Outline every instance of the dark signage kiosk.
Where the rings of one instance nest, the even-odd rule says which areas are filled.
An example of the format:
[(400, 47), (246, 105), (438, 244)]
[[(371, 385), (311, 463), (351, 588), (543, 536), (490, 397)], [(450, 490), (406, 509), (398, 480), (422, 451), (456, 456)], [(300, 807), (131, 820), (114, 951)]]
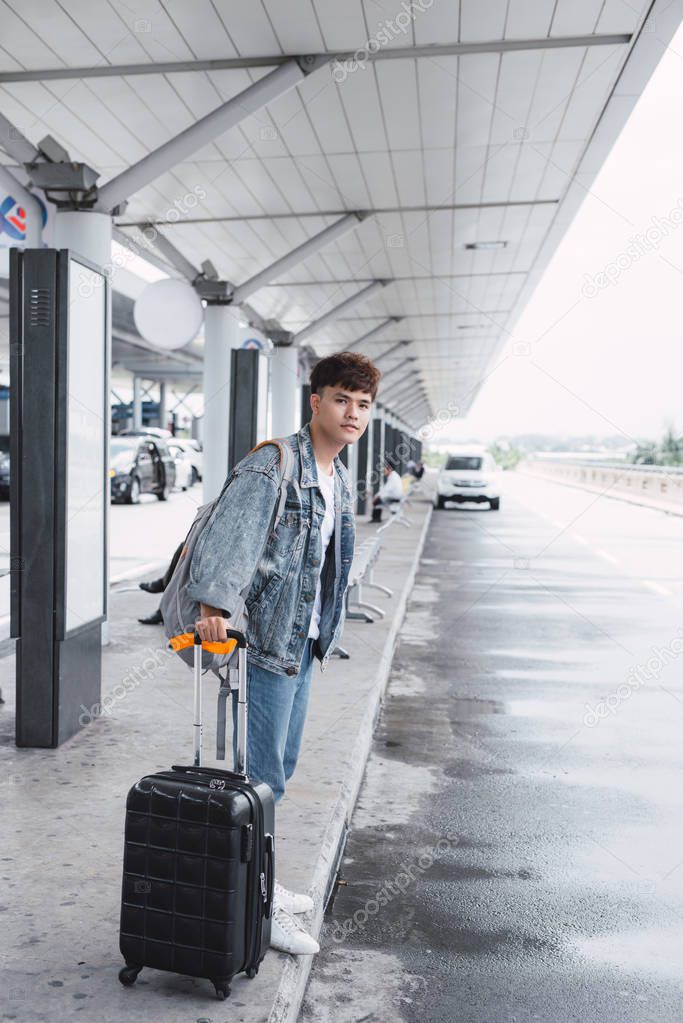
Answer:
[(108, 423), (109, 383), (109, 282), (102, 270), (68, 250), (12, 250), (10, 269), (10, 321), (11, 443), (10, 447), (11, 557), (11, 635), (16, 638), (16, 745), (23, 747), (56, 747), (78, 731), (82, 722), (97, 714), (101, 693), (101, 625), (107, 614)]

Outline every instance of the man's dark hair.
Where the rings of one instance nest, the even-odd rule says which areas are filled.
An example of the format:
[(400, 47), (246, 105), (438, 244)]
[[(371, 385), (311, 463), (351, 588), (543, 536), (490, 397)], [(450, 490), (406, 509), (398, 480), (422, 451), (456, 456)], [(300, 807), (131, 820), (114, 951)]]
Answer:
[(310, 379), (311, 392), (320, 394), (323, 387), (338, 385), (352, 391), (361, 391), (368, 392), (374, 401), (378, 389), (381, 373), (368, 357), (356, 352), (343, 351), (321, 359), (313, 368)]

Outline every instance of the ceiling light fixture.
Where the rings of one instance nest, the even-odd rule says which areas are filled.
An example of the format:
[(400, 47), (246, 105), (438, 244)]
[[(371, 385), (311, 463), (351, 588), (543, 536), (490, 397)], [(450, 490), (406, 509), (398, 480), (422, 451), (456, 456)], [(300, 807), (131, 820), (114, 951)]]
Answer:
[(498, 241), (486, 241), (465, 243), (464, 248), (468, 250), (484, 250), (501, 249), (506, 247), (508, 243), (505, 241), (500, 240)]

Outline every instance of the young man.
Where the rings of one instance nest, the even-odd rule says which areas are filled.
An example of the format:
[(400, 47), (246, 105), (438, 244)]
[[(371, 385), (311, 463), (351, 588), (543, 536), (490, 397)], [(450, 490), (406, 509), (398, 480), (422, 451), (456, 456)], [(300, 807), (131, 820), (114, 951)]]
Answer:
[[(231, 616), (244, 600), (249, 613), (247, 694), (248, 704), (247, 772), (270, 785), (277, 803), (284, 794), (286, 783), (295, 770), (306, 716), (314, 658), (325, 668), (341, 636), (344, 623), (344, 597), (354, 550), (355, 530), (352, 493), (348, 472), (338, 456), (344, 446), (357, 441), (367, 428), (381, 373), (368, 358), (358, 353), (342, 352), (318, 361), (311, 374), (311, 421), (286, 438), (295, 456), (294, 483), (289, 485), (283, 514), (275, 534), (271, 529), (278, 491), (279, 452), (272, 444), (257, 448), (240, 461), (219, 503), (212, 525), (200, 538), (193, 556), (188, 594), (199, 602), (201, 616), (196, 624), (202, 640), (225, 640), (225, 618)], [(298, 954), (319, 952), (318, 942), (299, 926), (291, 914), (306, 912), (314, 905), (307, 895), (290, 892), (276, 881), (271, 946)], [(236, 752), (236, 696), (233, 692), (233, 757)]]

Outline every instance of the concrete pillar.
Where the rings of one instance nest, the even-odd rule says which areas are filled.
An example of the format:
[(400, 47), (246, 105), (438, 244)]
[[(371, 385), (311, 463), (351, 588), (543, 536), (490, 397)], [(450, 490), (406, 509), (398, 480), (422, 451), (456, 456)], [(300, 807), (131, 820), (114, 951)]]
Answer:
[(274, 437), (287, 436), (297, 430), (300, 380), (298, 370), (299, 354), (297, 348), (293, 346), (275, 347), (271, 354), (272, 432)]
[(383, 437), (383, 445), (382, 456), (383, 458), (388, 455), (393, 456), (394, 444), (394, 438), (393, 417), (390, 412), (385, 414)]
[(385, 446), (385, 414), (382, 409), (373, 417), (372, 430), (371, 477), (371, 494), (375, 495), (383, 482), (383, 465)]
[(142, 430), (142, 396), (141, 381), (138, 376), (133, 376), (133, 399), (132, 403), (133, 421), (132, 426), (133, 430)]
[(229, 306), (217, 304), (208, 304), (205, 310), (204, 333), (204, 358), (203, 373), (204, 413), (202, 426), (203, 444), (203, 501), (207, 502), (218, 496), (228, 473), (229, 451), (231, 355), (233, 349), (238, 347), (241, 339), (239, 328), (239, 310)]
[(368, 496), (371, 492), (370, 478), (372, 467), (373, 434), (374, 418), (371, 418), (365, 431), (357, 443), (357, 480), (355, 510), (356, 514), (362, 515), (366, 513), (368, 504)]
[(159, 381), (159, 427), (166, 430), (168, 427), (167, 397), (166, 392), (166, 381)]
[(311, 389), (310, 384), (306, 383), (301, 386), (301, 405), (300, 427), (310, 422), (312, 415), (310, 404)]
[(112, 242), (112, 219), (109, 214), (92, 212), (58, 210), (55, 216), (54, 244), (56, 248), (67, 248), (97, 264), (110, 276), (112, 272), (111, 246)]
[[(112, 217), (107, 213), (98, 213), (91, 211), (64, 211), (58, 210), (55, 216), (54, 247), (58, 249), (67, 248), (74, 254), (80, 255), (98, 266), (111, 280), (112, 264)], [(105, 586), (108, 591), (110, 572), (110, 502), (106, 499), (104, 509), (104, 524), (107, 549), (105, 561)], [(108, 392), (103, 410), (103, 417), (111, 432), (111, 397)], [(107, 348), (111, 356), (111, 291), (106, 319), (108, 335), (106, 339)], [(101, 643), (106, 646), (109, 642), (109, 621), (104, 621), (101, 627)], [(111, 373), (111, 364), (105, 368), (108, 378)]]

